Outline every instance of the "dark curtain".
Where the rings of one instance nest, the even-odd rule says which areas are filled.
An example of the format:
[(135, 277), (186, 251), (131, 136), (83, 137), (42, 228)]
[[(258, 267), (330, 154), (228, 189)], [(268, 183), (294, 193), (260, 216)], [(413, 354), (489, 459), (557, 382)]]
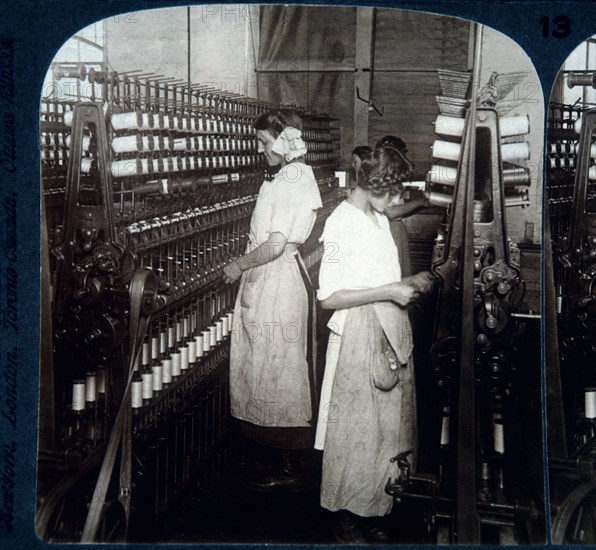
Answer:
[[(354, 145), (353, 136), (355, 90), (354, 83), (356, 22), (356, 7), (277, 6), (272, 5), (260, 7), (260, 43), (257, 80), (260, 99), (282, 104), (295, 104), (336, 117), (341, 131), (341, 154), (347, 167), (350, 162), (350, 152)], [(417, 166), (416, 175), (422, 177), (431, 165), (431, 146), (435, 137), (433, 123), (438, 113), (435, 97), (439, 93), (437, 69), (467, 70), (470, 22), (460, 19), (404, 10), (378, 9), (376, 16), (374, 43), (374, 69), (371, 95), (376, 105), (385, 107), (383, 118), (372, 111), (369, 118), (369, 144), (373, 145), (384, 134), (397, 134), (407, 143), (411, 158)]]
[(408, 155), (416, 165), (416, 176), (422, 179), (432, 164), (430, 148), (435, 138), (433, 125), (438, 112), (435, 96), (439, 94), (439, 83), (436, 69), (467, 70), (470, 21), (414, 11), (382, 9), (377, 11), (374, 45), (374, 77), (372, 92), (375, 103), (384, 106), (384, 117), (371, 113), (369, 120), (369, 140), (373, 145), (382, 135), (393, 134), (402, 138), (408, 146)]
[(302, 106), (309, 110), (326, 113), (337, 119), (341, 137), (341, 157), (347, 159), (353, 146), (353, 121), (354, 81), (356, 8), (301, 6), (262, 6), (260, 13), (260, 41), (257, 84), (260, 99), (279, 104), (294, 104)]

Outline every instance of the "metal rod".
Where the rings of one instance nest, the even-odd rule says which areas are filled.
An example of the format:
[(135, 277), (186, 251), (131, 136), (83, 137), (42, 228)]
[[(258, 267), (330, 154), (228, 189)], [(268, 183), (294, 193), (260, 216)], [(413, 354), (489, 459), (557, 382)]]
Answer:
[(191, 86), (191, 30), (190, 5), (187, 8), (187, 82), (189, 89)]
[(103, 46), (100, 45), (90, 40), (78, 35), (73, 35), (73, 37), (72, 38), (80, 42), (90, 46), (101, 51), (105, 50), (104, 49)]
[(476, 544), (480, 542), (479, 520), (476, 503), (477, 496), (476, 485), (476, 447), (477, 443), (474, 356), (474, 334), (471, 328), (474, 321), (473, 274), (474, 223), (473, 218), (474, 196), (474, 176), (476, 137), (476, 88), (480, 77), (482, 41), (482, 25), (475, 23), (475, 40), (474, 63), (472, 78), (471, 106), (469, 112), (468, 137), (466, 141), (467, 157), (461, 159), (467, 163), (465, 207), (464, 211), (465, 219), (463, 237), (462, 280), (462, 306), (460, 334), (460, 367), (458, 385), (457, 449), (456, 514), (457, 544)]
[(540, 319), (542, 318), (541, 314), (521, 313), (515, 313), (515, 312), (510, 315), (515, 318), (530, 319)]
[[(287, 73), (291, 74), (298, 73), (315, 73), (313, 72), (322, 73), (354, 73), (355, 69), (351, 68), (343, 69), (323, 69), (310, 68), (306, 69), (294, 69), (290, 70), (270, 69), (255, 69), (256, 74), (263, 73)], [(434, 73), (437, 71), (431, 71)]]

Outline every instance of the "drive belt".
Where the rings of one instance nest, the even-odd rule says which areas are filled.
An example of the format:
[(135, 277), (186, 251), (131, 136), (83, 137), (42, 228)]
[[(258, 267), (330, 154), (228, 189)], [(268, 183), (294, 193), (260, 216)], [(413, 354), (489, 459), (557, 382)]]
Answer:
[(128, 377), (121, 405), (112, 430), (89, 509), (82, 535), (81, 542), (94, 542), (104, 509), (109, 484), (119, 449), (121, 451), (120, 470), (120, 489), (119, 500), (124, 508), (127, 525), (130, 511), (132, 444), (132, 426), (130, 397), (131, 383), (135, 362), (148, 326), (149, 318), (154, 308), (157, 291), (157, 282), (154, 273), (148, 270), (135, 271), (129, 286), (130, 306), (130, 329)]

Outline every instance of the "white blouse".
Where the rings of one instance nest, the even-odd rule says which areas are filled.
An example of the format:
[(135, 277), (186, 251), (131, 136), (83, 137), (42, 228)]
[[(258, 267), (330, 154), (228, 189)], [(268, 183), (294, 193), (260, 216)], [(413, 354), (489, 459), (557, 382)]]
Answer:
[(311, 167), (303, 163), (293, 162), (281, 168), (272, 181), (266, 181), (262, 184), (251, 220), (250, 233), (250, 248), (254, 248), (267, 240), (272, 232), (280, 232), (286, 237), (288, 243), (303, 244), (308, 237), (316, 220), (316, 210), (322, 206), (319, 189)]
[[(324, 242), (325, 249), (319, 275), (319, 288), (317, 296), (321, 302), (337, 291), (373, 288), (402, 280), (397, 249), (389, 225), (389, 221), (386, 216), (375, 212), (378, 226), (361, 210), (344, 200), (328, 218), (321, 238)], [(341, 336), (348, 310), (340, 309), (335, 311), (328, 324), (329, 329)]]

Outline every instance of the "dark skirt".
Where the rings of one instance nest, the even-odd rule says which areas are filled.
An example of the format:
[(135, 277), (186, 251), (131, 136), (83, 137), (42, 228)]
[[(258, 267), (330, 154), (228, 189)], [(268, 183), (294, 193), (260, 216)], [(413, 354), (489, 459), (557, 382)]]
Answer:
[(307, 449), (312, 448), (314, 441), (314, 428), (310, 427), (292, 427), (288, 428), (280, 427), (268, 427), (260, 426), (244, 421), (240, 421), (240, 428), (242, 433), (248, 438), (262, 445), (275, 448), (284, 449)]

